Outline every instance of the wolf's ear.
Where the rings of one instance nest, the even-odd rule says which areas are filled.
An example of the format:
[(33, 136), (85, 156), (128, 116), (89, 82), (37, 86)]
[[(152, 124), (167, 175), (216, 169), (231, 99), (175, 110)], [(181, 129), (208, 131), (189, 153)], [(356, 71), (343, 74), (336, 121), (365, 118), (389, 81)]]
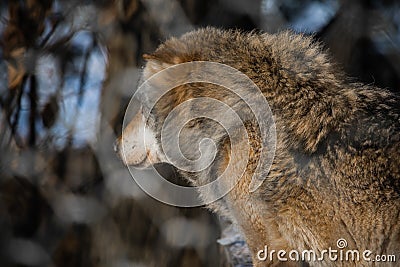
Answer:
[(155, 55), (151, 54), (143, 54), (142, 58), (143, 56), (143, 60), (144, 59), (147, 61), (155, 59), (157, 59), (157, 57)]
[(173, 64), (168, 63), (153, 55), (145, 54), (144, 53), (143, 57), (147, 62), (143, 73), (144, 79), (147, 79), (153, 75), (173, 65)]

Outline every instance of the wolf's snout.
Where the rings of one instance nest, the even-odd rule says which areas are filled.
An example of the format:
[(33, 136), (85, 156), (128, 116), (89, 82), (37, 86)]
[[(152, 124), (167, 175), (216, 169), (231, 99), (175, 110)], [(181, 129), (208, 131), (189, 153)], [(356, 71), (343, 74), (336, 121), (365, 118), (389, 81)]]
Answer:
[(114, 150), (123, 161), (125, 165), (131, 165), (137, 168), (145, 168), (155, 163), (160, 162), (157, 142), (152, 130), (146, 127), (145, 119), (142, 112), (138, 112), (135, 117), (131, 120), (123, 131), (122, 136), (114, 142)]

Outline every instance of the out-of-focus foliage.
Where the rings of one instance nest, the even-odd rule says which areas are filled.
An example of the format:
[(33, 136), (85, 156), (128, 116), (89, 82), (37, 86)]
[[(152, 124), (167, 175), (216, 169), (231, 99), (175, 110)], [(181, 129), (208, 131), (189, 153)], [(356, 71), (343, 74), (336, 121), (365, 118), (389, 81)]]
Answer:
[[(120, 131), (125, 107), (136, 87), (143, 63), (142, 54), (152, 52), (162, 40), (199, 27), (206, 26), (275, 32), (286, 29), (313, 35), (328, 49), (333, 59), (353, 78), (366, 83), (372, 83), (396, 92), (400, 90), (400, 5), (399, 1), (357, 0), (353, 1), (335, 0), (251, 0), (103, 0), (99, 1), (33, 0), (19, 0), (0, 2), (0, 258), (1, 266), (208, 266), (229, 265), (216, 241), (220, 235), (218, 220), (205, 209), (179, 209), (161, 204), (147, 196), (134, 182), (112, 151), (112, 143)], [(169, 166), (161, 166), (159, 170), (173, 181), (183, 183)]]

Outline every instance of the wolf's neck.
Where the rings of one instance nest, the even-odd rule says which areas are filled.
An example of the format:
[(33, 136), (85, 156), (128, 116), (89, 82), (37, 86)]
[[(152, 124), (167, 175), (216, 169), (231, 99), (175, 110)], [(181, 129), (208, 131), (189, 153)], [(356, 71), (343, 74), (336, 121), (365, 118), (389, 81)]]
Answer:
[(352, 99), (352, 94), (356, 94), (350, 90), (341, 89), (334, 93), (329, 91), (319, 91), (308, 88), (292, 88), (292, 92), (286, 92), (282, 94), (285, 96), (275, 97), (269, 101), (272, 107), (272, 111), (276, 117), (277, 123), (289, 134), (289, 138), (293, 138), (295, 140), (288, 140), (297, 148), (303, 149), (307, 152), (313, 152), (317, 149), (319, 144), (326, 138), (328, 134), (343, 127), (346, 123), (352, 119), (357, 108), (357, 101)]

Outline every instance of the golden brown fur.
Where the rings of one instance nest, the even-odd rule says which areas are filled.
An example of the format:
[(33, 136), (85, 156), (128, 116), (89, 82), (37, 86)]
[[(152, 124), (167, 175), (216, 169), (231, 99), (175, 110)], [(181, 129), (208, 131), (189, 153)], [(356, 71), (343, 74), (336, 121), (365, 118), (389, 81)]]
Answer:
[[(151, 55), (146, 56), (148, 62), (144, 72), (145, 79), (162, 69), (174, 64), (193, 61), (212, 61), (229, 65), (246, 74), (260, 88), (272, 109), (277, 127), (277, 151), (271, 170), (260, 188), (253, 193), (249, 193), (249, 184), (259, 156), (260, 137), (255, 122), (247, 121), (246, 125), (251, 141), (250, 161), (245, 174), (236, 187), (224, 198), (211, 205), (212, 209), (228, 217), (239, 225), (252, 252), (255, 265), (264, 266), (271, 262), (260, 262), (255, 258), (256, 253), (266, 245), (273, 250), (312, 249), (318, 252), (329, 247), (336, 248), (336, 240), (344, 237), (348, 243), (348, 249), (371, 250), (374, 254), (395, 254), (400, 252), (400, 226), (399, 222), (400, 200), (400, 117), (399, 98), (386, 90), (349, 82), (311, 38), (284, 32), (274, 35), (222, 30), (207, 28), (185, 34), (180, 38), (171, 38), (164, 43)], [(225, 90), (216, 86), (203, 84), (193, 84), (179, 87), (167, 94), (155, 108), (153, 115), (156, 119), (153, 127), (159, 139), (160, 124), (173, 107), (188, 99), (203, 96), (226, 100), (235, 97)], [(226, 135), (217, 138), (219, 153), (211, 169), (199, 174), (181, 173), (195, 185), (203, 184), (223, 171), (229, 160), (230, 147)], [(217, 125), (199, 119), (190, 127), (197, 131), (202, 131), (211, 136), (219, 131)], [(324, 261), (309, 264), (317, 266), (350, 266), (355, 263)], [(201, 192), (206, 200), (212, 192)], [(356, 266), (374, 264), (361, 261)], [(183, 141), (191, 142), (189, 133)]]

